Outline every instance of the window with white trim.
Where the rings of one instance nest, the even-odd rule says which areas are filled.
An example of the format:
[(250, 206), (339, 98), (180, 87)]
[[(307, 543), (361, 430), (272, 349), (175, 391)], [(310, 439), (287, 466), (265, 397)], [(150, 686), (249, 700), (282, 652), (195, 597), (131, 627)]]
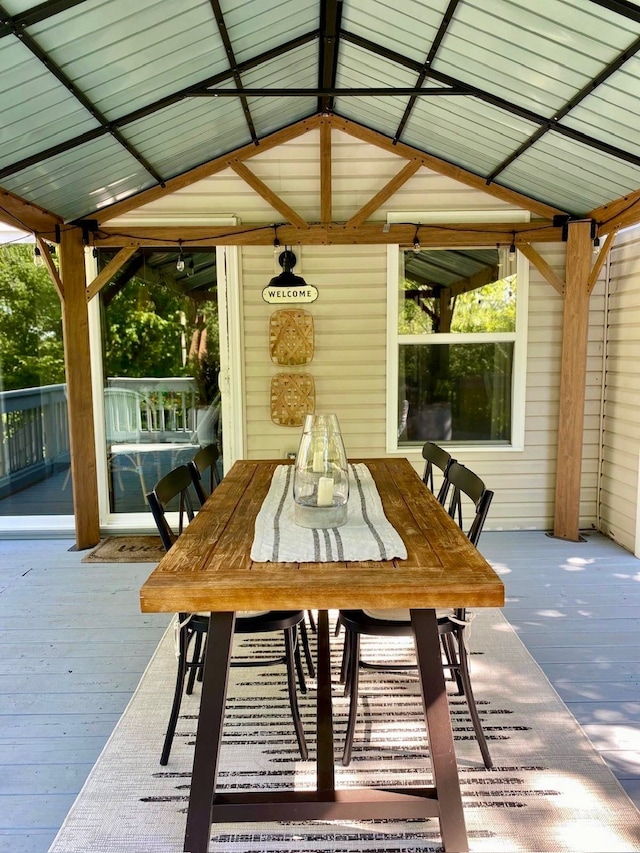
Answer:
[(394, 452), (421, 448), (427, 439), (444, 445), (520, 451), (524, 445), (524, 406), (526, 375), (526, 349), (528, 262), (509, 246), (491, 247), (432, 249), (389, 247), (388, 264), (389, 273), (387, 451)]

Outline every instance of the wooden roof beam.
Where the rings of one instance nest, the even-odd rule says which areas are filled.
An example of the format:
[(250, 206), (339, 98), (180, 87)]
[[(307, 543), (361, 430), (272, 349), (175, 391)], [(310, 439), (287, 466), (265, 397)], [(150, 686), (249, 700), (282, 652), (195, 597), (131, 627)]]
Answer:
[(518, 244), (518, 247), (532, 265), (536, 267), (537, 269), (546, 280), (563, 297), (565, 290), (565, 282), (553, 269), (544, 258), (542, 258), (536, 250), (528, 243)]
[(90, 301), (113, 277), (126, 263), (137, 250), (135, 246), (129, 246), (120, 250), (106, 265), (102, 270), (90, 284), (87, 289), (87, 300)]
[(418, 160), (411, 160), (371, 199), (349, 220), (345, 224), (345, 228), (356, 228), (362, 224), (377, 210), (415, 174), (422, 165)]
[(62, 302), (64, 301), (64, 292), (63, 283), (60, 277), (58, 270), (55, 265), (48, 244), (36, 234), (36, 243), (40, 251), (42, 258), (49, 273), (49, 275), (57, 291), (59, 297)]
[(320, 195), (321, 221), (324, 225), (328, 225), (331, 221), (332, 217), (332, 172), (331, 125), (330, 121), (324, 116), (320, 125)]
[(320, 116), (314, 116), (271, 134), (256, 143), (250, 143), (240, 148), (209, 161), (165, 182), (164, 186), (156, 186), (100, 210), (93, 214), (93, 218), (102, 223), (191, 185), (231, 167), (232, 163), (244, 161), (296, 138), (318, 127), (320, 122)]
[(285, 221), (290, 223), (300, 229), (305, 229), (309, 226), (304, 219), (274, 192), (241, 161), (231, 161), (230, 168), (240, 177), (272, 207), (282, 216)]
[(616, 200), (601, 206), (592, 210), (587, 216), (596, 222), (599, 236), (605, 236), (622, 228), (629, 227), (640, 223), (640, 189), (639, 189)]
[(396, 142), (375, 131), (344, 118), (332, 116), (331, 120), (333, 128), (344, 132), (353, 137), (408, 159), (417, 158), (423, 166), (453, 179), (459, 182), (498, 198), (510, 204), (526, 209), (543, 218), (549, 218), (565, 212), (502, 186), (494, 184), (487, 184), (486, 179), (459, 167), (400, 142)]
[(41, 207), (26, 200), (0, 187), (0, 220), (13, 227), (23, 231), (38, 234), (52, 241), (59, 242), (58, 229), (63, 223), (63, 219)]
[[(124, 247), (182, 245), (184, 250), (192, 246), (236, 245), (273, 246), (273, 225), (264, 223), (248, 224), (231, 226), (127, 226), (125, 234), (122, 228), (104, 226), (90, 236), (91, 244), (98, 247)], [(515, 237), (517, 246), (527, 242), (562, 242), (562, 229), (545, 220), (531, 223), (439, 223), (420, 226), (420, 242), (423, 247), (466, 247), (494, 245), (500, 243), (510, 244)], [(391, 224), (386, 231), (384, 223), (368, 223), (353, 229), (334, 224), (314, 224), (301, 228), (286, 224), (278, 225), (277, 231), (280, 242), (285, 245), (319, 245), (394, 244), (413, 246), (416, 224)]]

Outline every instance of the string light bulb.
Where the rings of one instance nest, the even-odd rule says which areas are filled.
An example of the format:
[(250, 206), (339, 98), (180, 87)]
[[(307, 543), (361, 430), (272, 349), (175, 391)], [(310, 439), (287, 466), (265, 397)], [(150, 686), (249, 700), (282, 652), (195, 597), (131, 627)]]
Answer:
[(191, 277), (194, 275), (195, 271), (195, 264), (193, 258), (191, 258), (188, 265), (187, 270), (187, 277)]
[(35, 245), (34, 248), (34, 265), (40, 268), (44, 266), (44, 260), (41, 253), (39, 246)]
[(179, 245), (179, 252), (178, 259), (176, 265), (176, 270), (179, 272), (183, 272), (185, 268), (185, 262), (184, 255), (181, 243)]
[(593, 254), (597, 256), (600, 250), (600, 240), (598, 236), (596, 236), (593, 241)]
[(419, 240), (419, 226), (416, 226), (416, 230), (413, 242), (413, 250), (416, 254), (420, 252), (421, 246)]
[(515, 235), (515, 231), (512, 236), (512, 241), (509, 248), (509, 268), (510, 272), (513, 272), (515, 268), (517, 255), (516, 254)]

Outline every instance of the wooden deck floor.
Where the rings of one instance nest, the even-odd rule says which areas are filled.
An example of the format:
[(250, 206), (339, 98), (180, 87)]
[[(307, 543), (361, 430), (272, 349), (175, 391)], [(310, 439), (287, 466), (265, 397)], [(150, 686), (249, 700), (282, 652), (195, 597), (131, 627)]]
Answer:
[[(71, 551), (69, 540), (0, 540), (0, 850), (15, 853), (44, 853), (130, 697), (166, 625), (168, 617), (138, 612), (138, 588), (153, 567), (149, 564), (81, 564), (82, 553)], [(640, 562), (607, 539), (594, 534), (581, 543), (565, 543), (538, 532), (484, 533), (481, 549), (504, 578), (508, 597), (505, 614), (634, 801), (640, 806)]]

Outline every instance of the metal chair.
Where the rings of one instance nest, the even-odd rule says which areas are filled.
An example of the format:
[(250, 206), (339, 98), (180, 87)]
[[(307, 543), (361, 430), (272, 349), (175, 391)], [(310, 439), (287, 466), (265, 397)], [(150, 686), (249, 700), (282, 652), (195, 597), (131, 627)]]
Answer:
[[(199, 450), (188, 464), (188, 467), (192, 478), (193, 486), (201, 506), (204, 504), (207, 498), (219, 484), (220, 480), (217, 465), (220, 454), (216, 444), (209, 444)], [(207, 471), (209, 475), (208, 490), (203, 487), (203, 476)]]
[[(297, 626), (304, 622), (304, 610), (286, 611), (241, 612), (236, 615), (235, 634), (249, 634), (282, 631), (284, 638), (284, 654), (276, 659), (249, 661), (232, 661), (232, 666), (261, 666), (286, 663), (289, 699), (298, 746), (303, 759), (309, 757), (297, 699), (296, 677), (297, 673), (301, 691), (306, 694), (306, 687), (297, 637)], [(202, 613), (178, 613), (177, 617), (178, 633), (177, 645), (178, 665), (174, 696), (160, 761), (163, 766), (168, 762), (179, 714), (183, 690), (189, 695), (192, 691), (197, 677), (201, 680), (204, 657), (204, 651), (209, 625), (209, 615)], [(188, 522), (195, 517), (189, 491), (192, 481), (190, 469), (184, 464), (166, 474), (146, 496), (165, 550), (169, 550)], [(178, 516), (177, 533), (171, 526), (166, 518), (167, 507), (177, 502)], [(189, 659), (188, 651), (193, 641), (193, 653)]]
[(443, 480), (437, 495), (437, 499), (443, 506), (445, 501), (449, 486), (448, 479), (448, 472), (450, 467), (456, 460), (444, 449), (432, 442), (428, 441), (424, 445), (422, 449), (422, 455), (425, 460), (425, 466), (422, 479), (430, 490), (435, 494), (433, 468), (437, 468), (443, 473)]
[[(360, 638), (361, 634), (379, 636), (413, 636), (409, 610), (340, 610), (337, 621), (345, 628), (345, 641), (340, 681), (345, 683), (345, 693), (351, 697), (342, 763), (347, 766), (350, 762), (357, 715), (359, 668), (391, 671), (414, 668), (410, 665), (374, 664), (362, 660), (360, 654)], [(468, 655), (464, 633), (468, 622), (465, 608), (458, 608), (449, 613), (438, 614), (437, 621), (444, 658), (443, 667), (451, 672), (455, 680), (459, 695), (465, 696), (485, 767), (489, 768), (493, 766), (473, 694), (468, 664)], [(467, 535), (472, 545), (477, 546), (493, 496), (479, 477), (459, 463), (453, 461), (448, 469), (448, 484), (453, 490), (449, 501), (448, 514), (462, 526), (462, 499), (465, 495), (473, 504), (474, 516)]]
[[(105, 436), (106, 440), (108, 465), (111, 476), (117, 475), (120, 488), (122, 489), (122, 473), (128, 471), (134, 472), (138, 475), (143, 497), (148, 491), (145, 475), (145, 462), (155, 467), (156, 478), (161, 475), (161, 458), (170, 454), (170, 465), (175, 466), (185, 452), (193, 452), (192, 444), (184, 442), (160, 442), (157, 437), (158, 431), (152, 403), (146, 396), (134, 390), (108, 386), (104, 391)], [(142, 422), (144, 413), (146, 422)]]
[[(217, 467), (217, 463), (219, 456), (217, 445), (211, 444), (199, 450), (188, 464), (193, 484), (200, 506), (204, 505), (207, 498), (220, 482)], [(300, 635), (305, 659), (310, 676), (315, 678), (315, 670), (304, 619), (299, 626)], [(202, 478), (207, 471), (209, 472), (209, 484), (208, 491), (203, 487)], [(315, 631), (315, 624), (312, 620), (312, 627)], [(313, 616), (309, 611), (311, 621)]]

